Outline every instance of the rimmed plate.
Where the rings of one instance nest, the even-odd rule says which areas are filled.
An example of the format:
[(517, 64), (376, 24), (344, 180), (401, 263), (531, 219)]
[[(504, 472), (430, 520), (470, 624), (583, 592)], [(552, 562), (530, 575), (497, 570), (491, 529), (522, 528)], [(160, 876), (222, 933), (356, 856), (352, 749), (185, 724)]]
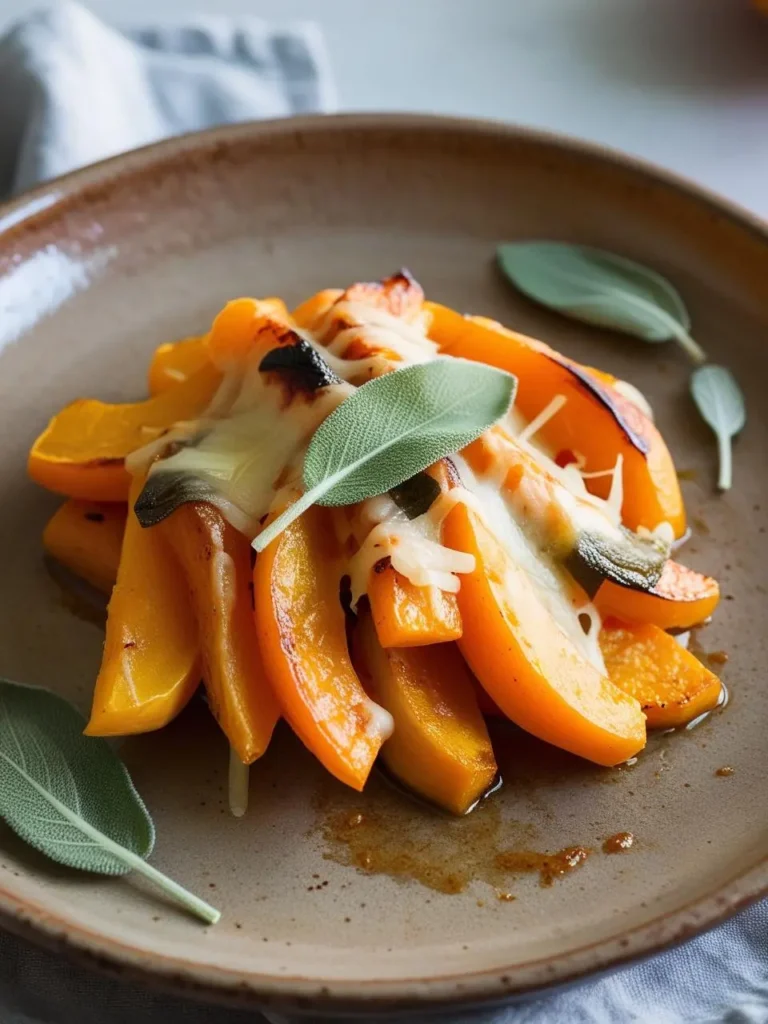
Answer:
[[(239, 294), (281, 294), (292, 303), (321, 287), (380, 276), (407, 264), (432, 297), (466, 311), (486, 313), (633, 381), (649, 396), (678, 462), (694, 531), (684, 559), (720, 578), (726, 599), (698, 641), (706, 651), (726, 650), (730, 706), (693, 732), (656, 739), (635, 765), (608, 773), (549, 750), (510, 730), (499, 739), (506, 786), (471, 818), (456, 822), (416, 806), (376, 779), (364, 798), (341, 791), (285, 733), (253, 771), (250, 813), (240, 821), (225, 813), (226, 746), (199, 705), (164, 732), (125, 741), (121, 751), (158, 822), (156, 864), (222, 907), (223, 922), (206, 930), (131, 881), (94, 880), (55, 869), (0, 830), (0, 910), (3, 924), (93, 964), (175, 989), (239, 1003), (347, 1011), (475, 1003), (541, 988), (659, 950), (719, 921), (768, 887), (764, 782), (768, 768), (765, 611), (768, 426), (762, 392), (768, 368), (768, 232), (747, 216), (677, 180), (620, 156), (565, 139), (493, 124), (390, 115), (315, 118), (232, 127), (168, 142), (71, 175), (26, 195), (0, 212), (0, 554), (0, 673), (56, 689), (86, 706), (99, 658), (101, 629), (80, 616), (42, 563), (39, 532), (57, 502), (25, 479), (25, 450), (52, 411), (79, 394), (118, 399), (141, 395), (149, 352), (160, 342), (204, 328), (223, 301)], [(691, 309), (699, 342), (741, 377), (751, 418), (736, 448), (734, 491), (714, 494), (715, 443), (688, 400), (686, 359), (670, 345), (653, 347), (572, 325), (523, 301), (502, 282), (492, 264), (497, 240), (543, 236), (587, 242), (643, 260), (676, 282)], [(576, 845), (592, 850), (583, 868), (541, 886), (536, 855)], [(530, 855), (501, 886), (492, 862), (503, 849)], [(612, 857), (601, 852), (604, 838), (626, 829), (637, 836), (632, 852)], [(347, 821), (361, 811), (366, 830), (351, 839)], [(381, 873), (362, 870), (368, 852)]]

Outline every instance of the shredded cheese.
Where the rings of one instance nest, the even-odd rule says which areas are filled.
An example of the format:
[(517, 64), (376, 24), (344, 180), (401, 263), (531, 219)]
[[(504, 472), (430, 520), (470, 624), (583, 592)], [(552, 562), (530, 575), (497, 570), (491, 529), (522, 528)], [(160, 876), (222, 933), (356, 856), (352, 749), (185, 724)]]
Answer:
[[(556, 624), (585, 658), (605, 675), (606, 669), (597, 639), (601, 626), (600, 614), (592, 603), (574, 604), (576, 591), (569, 586), (563, 572), (555, 562), (532, 538), (519, 518), (519, 510), (496, 482), (478, 477), (462, 457), (451, 457), (458, 469), (464, 486), (477, 500), (472, 506), (474, 511), (480, 515), (489, 530), (506, 551), (513, 563), (526, 572), (538, 596)], [(587, 614), (592, 622), (589, 631), (585, 633), (579, 618)]]
[(472, 572), (475, 566), (475, 557), (446, 547), (440, 541), (441, 519), (437, 519), (432, 510), (412, 520), (386, 495), (361, 503), (361, 518), (367, 524), (372, 524), (356, 554), (351, 557), (348, 564), (353, 608), (367, 590), (371, 573), (375, 565), (383, 558), (389, 558), (393, 567), (415, 585), (423, 587), (435, 586), (448, 592), (458, 592), (460, 584), (457, 574)]
[(561, 408), (565, 405), (567, 400), (563, 394), (557, 394), (552, 399), (542, 411), (519, 432), (518, 439), (521, 443), (529, 442), (534, 435), (540, 431), (547, 422), (554, 417)]

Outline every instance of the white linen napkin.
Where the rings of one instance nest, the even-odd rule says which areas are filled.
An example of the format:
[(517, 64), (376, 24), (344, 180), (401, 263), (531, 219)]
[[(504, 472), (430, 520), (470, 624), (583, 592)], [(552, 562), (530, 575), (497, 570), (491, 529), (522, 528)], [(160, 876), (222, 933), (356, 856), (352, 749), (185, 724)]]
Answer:
[[(190, 17), (183, 24), (117, 32), (77, 5), (64, 3), (28, 17), (0, 40), (0, 197), (76, 167), (178, 133), (236, 120), (334, 109), (333, 84), (321, 36), (313, 24), (293, 24), (280, 29), (255, 18)], [(768, 903), (762, 903), (679, 949), (563, 992), (475, 1015), (446, 1014), (431, 1020), (498, 1024), (768, 1024)], [(216, 1009), (168, 997), (76, 968), (66, 960), (0, 933), (0, 1024), (234, 1024), (253, 1024), (262, 1017), (245, 1011)], [(268, 1015), (273, 1024), (284, 1024), (280, 1015)]]
[(321, 34), (314, 23), (295, 23), (279, 28), (256, 18), (191, 17), (182, 24), (116, 31), (76, 4), (62, 3), (35, 13), (11, 29), (0, 42), (0, 197), (81, 166), (173, 135), (222, 123), (335, 109), (335, 93)]

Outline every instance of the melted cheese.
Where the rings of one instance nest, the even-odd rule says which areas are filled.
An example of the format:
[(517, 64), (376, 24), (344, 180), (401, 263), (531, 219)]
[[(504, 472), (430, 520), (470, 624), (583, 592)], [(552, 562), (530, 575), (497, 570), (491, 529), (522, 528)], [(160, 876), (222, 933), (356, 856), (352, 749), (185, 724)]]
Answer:
[(456, 574), (471, 572), (475, 566), (474, 556), (445, 547), (440, 541), (440, 526), (442, 519), (435, 516), (434, 508), (411, 521), (389, 496), (379, 496), (362, 503), (360, 512), (362, 523), (372, 524), (356, 554), (350, 558), (348, 565), (353, 608), (366, 591), (373, 567), (383, 558), (389, 558), (393, 567), (415, 585), (425, 587), (434, 586), (453, 594), (459, 590), (460, 582)]
[[(506, 551), (512, 561), (527, 574), (538, 596), (557, 625), (583, 655), (604, 674), (606, 670), (597, 639), (601, 624), (600, 615), (594, 605), (577, 603), (577, 591), (571, 586), (562, 569), (538, 545), (519, 519), (519, 510), (506, 496), (496, 482), (477, 477), (462, 457), (451, 457), (459, 470), (464, 486), (477, 500), (473, 507), (482, 517), (488, 528)], [(579, 618), (586, 614), (590, 620), (590, 630), (586, 633)]]
[(254, 361), (243, 377), (237, 397), (230, 403), (229, 415), (210, 424), (206, 434), (194, 447), (187, 447), (153, 465), (152, 473), (185, 472), (210, 483), (222, 498), (219, 507), (235, 528), (251, 538), (258, 532), (260, 519), (271, 509), (277, 491), (299, 479), (304, 452), (312, 435), (319, 425), (353, 390), (346, 382), (325, 387), (310, 395), (298, 393), (291, 398), (289, 408), (285, 407), (285, 389), (272, 383), (258, 368), (258, 361)]

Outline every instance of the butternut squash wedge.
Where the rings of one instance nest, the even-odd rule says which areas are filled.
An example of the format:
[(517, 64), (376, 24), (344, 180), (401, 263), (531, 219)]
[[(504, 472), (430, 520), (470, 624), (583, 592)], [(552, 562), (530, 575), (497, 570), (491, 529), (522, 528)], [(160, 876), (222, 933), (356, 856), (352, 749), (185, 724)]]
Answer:
[[(161, 532), (156, 529), (143, 529), (131, 513), (127, 519), (117, 580), (109, 603), (105, 644), (101, 667), (96, 681), (90, 720), (85, 731), (88, 735), (108, 736), (147, 732), (164, 727), (182, 710), (198, 686), (200, 674), (196, 625), (182, 573)], [(129, 499), (132, 506), (143, 485), (143, 477), (133, 480)]]
[(126, 521), (126, 504), (77, 501), (71, 499), (64, 502), (49, 521), (43, 532), (43, 545), (46, 552), (72, 572), (106, 594), (110, 593), (116, 581)]
[(491, 785), (498, 771), (489, 735), (475, 696), (473, 680), (455, 644), (442, 644), (410, 649), (384, 649), (379, 642), (370, 613), (363, 605), (358, 615), (354, 644), (355, 662), (368, 695), (388, 711), (394, 720), (394, 733), (382, 746), (381, 758), (393, 775), (410, 789), (454, 814), (465, 814)]
[(161, 531), (183, 569), (197, 624), (203, 679), (211, 711), (243, 764), (250, 764), (265, 752), (279, 715), (277, 702), (266, 678), (253, 619), (253, 589), (249, 541), (227, 522), (217, 509), (205, 503), (187, 503), (158, 525), (149, 529)]
[(478, 680), (505, 714), (523, 728), (546, 741), (601, 765), (615, 765), (636, 754), (645, 744), (645, 722), (638, 702), (617, 688), (580, 654), (576, 647), (555, 624), (538, 597), (526, 573), (519, 569), (478, 517), (463, 505), (456, 505), (447, 516), (443, 528), (444, 544), (474, 555), (477, 563), (473, 573), (463, 575), (458, 597), (464, 630), (458, 646)]
[[(612, 469), (619, 454), (623, 455), (624, 494), (621, 514), (625, 525), (634, 530), (641, 526), (652, 529), (664, 520), (670, 523), (677, 537), (685, 533), (685, 512), (677, 476), (669, 451), (654, 424), (638, 407), (586, 368), (566, 358), (540, 342), (511, 331), (490, 320), (464, 317), (438, 304), (427, 302), (424, 307), (433, 315), (430, 335), (447, 354), (493, 365), (517, 375), (520, 383), (514, 404), (528, 420), (533, 420), (558, 393), (566, 397), (566, 403), (541, 429), (541, 438), (555, 450), (579, 451), (585, 458), (588, 472)], [(610, 478), (597, 478), (587, 482), (593, 493), (607, 498)]]
[(340, 296), (341, 301), (360, 303), (378, 308), (392, 315), (410, 321), (416, 319), (421, 313), (424, 302), (424, 291), (408, 270), (402, 269), (396, 273), (380, 281), (372, 282), (359, 282), (352, 285)]
[[(435, 586), (417, 586), (395, 569), (387, 558), (375, 564), (368, 578), (367, 593), (379, 640), (383, 647), (409, 647), (454, 641), (462, 634), (461, 619), (456, 595), (441, 590)], [(459, 479), (451, 464), (446, 460), (441, 460), (420, 476), (429, 476), (437, 485), (435, 494), (427, 496), (427, 503), (457, 484)], [(356, 541), (362, 544), (371, 525), (363, 521), (354, 507), (346, 511), (351, 522)], [(400, 505), (410, 507), (409, 515), (415, 515), (417, 510), (413, 508), (402, 487), (397, 489), (400, 493)], [(420, 482), (418, 476), (410, 484)]]
[(312, 296), (293, 310), (291, 316), (296, 326), (301, 329), (312, 330), (317, 328), (329, 310), (340, 298), (343, 294), (342, 289), (324, 289)]
[[(148, 375), (149, 394), (156, 395), (184, 381), (211, 362), (208, 334), (186, 338), (159, 346), (153, 354)], [(267, 298), (262, 300), (250, 299), (235, 300), (226, 306), (218, 326), (219, 334), (213, 344), (220, 347), (227, 344), (226, 340), (222, 341), (221, 333), (234, 330), (236, 337), (241, 337), (243, 323), (250, 325), (254, 315), (269, 315), (279, 319), (288, 319), (288, 314), (284, 302), (277, 298)]]
[(131, 480), (124, 466), (125, 457), (161, 435), (179, 421), (194, 419), (204, 412), (221, 382), (221, 374), (209, 364), (179, 385), (143, 402), (124, 404), (108, 404), (94, 399), (80, 399), (67, 406), (52, 419), (31, 449), (28, 462), (28, 472), (33, 480), (52, 491), (83, 500), (98, 501), (126, 501)]
[(422, 587), (416, 586), (394, 569), (390, 563), (372, 571), (368, 587), (371, 613), (380, 644), (385, 648), (410, 647), (442, 643), (458, 639), (462, 632), (461, 616), (456, 595), (445, 592), (434, 586)]
[(688, 629), (706, 620), (711, 616), (719, 602), (720, 594), (719, 585), (715, 579), (705, 576), (670, 559), (664, 566), (661, 577), (652, 589), (645, 591), (633, 590), (606, 580), (600, 587), (595, 598), (595, 603), (601, 614), (614, 616), (626, 622), (654, 624), (662, 629)]
[(670, 728), (684, 725), (717, 705), (720, 699), (722, 687), (719, 679), (671, 636), (654, 624), (629, 626), (610, 619), (601, 631), (599, 640), (609, 677), (616, 686), (639, 701), (649, 728)]
[(290, 328), (290, 318), (286, 307), (282, 300), (271, 298), (261, 300), (252, 298), (240, 298), (229, 301), (215, 318), (207, 338), (207, 346), (209, 357), (217, 367), (224, 369), (247, 358), (257, 344), (260, 331), (276, 321)]
[(176, 386), (200, 370), (210, 362), (207, 347), (207, 340), (205, 336), (195, 336), (160, 345), (153, 354), (148, 373), (148, 389), (151, 397)]
[(266, 672), (283, 714), (303, 743), (332, 774), (356, 790), (362, 789), (385, 736), (389, 719), (369, 700), (350, 661), (347, 645), (345, 615), (339, 599), (341, 563), (334, 547), (329, 510), (314, 505), (257, 556), (254, 573), (255, 620)]

